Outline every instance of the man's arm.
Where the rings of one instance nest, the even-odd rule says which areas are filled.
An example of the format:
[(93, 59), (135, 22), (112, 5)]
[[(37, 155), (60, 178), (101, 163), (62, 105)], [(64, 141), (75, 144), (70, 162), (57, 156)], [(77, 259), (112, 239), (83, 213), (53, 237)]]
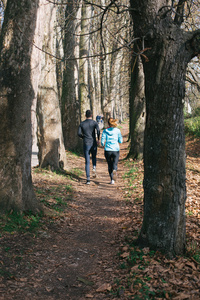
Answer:
[(100, 131), (98, 123), (96, 121), (96, 126), (97, 136), (98, 142), (100, 138)]
[(83, 138), (82, 130), (81, 125), (79, 125), (78, 130), (78, 136), (81, 138)]

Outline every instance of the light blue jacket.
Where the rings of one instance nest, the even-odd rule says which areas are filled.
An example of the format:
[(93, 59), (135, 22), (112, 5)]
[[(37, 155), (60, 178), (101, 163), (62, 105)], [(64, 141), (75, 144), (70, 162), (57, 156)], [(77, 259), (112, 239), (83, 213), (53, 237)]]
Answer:
[(105, 129), (102, 134), (101, 140), (101, 144), (103, 147), (105, 142), (105, 151), (119, 151), (119, 143), (122, 143), (123, 141), (123, 139), (120, 130), (117, 128), (110, 127), (106, 129)]

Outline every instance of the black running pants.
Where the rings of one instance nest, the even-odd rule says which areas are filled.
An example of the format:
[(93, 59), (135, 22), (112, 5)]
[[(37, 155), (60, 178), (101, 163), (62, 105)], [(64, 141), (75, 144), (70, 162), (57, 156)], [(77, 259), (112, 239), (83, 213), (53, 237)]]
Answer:
[(107, 161), (108, 166), (108, 170), (111, 180), (113, 179), (113, 170), (116, 170), (117, 172), (117, 168), (119, 159), (119, 151), (105, 151), (104, 154)]

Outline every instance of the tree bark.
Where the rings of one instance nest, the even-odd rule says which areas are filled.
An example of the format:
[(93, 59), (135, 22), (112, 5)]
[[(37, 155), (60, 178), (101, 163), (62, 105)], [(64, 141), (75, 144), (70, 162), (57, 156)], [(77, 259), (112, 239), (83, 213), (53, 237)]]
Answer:
[(139, 243), (156, 249), (160, 249), (165, 252), (171, 254), (182, 254), (185, 249), (185, 205), (186, 197), (185, 174), (185, 144), (184, 129), (183, 100), (185, 92), (185, 77), (187, 65), (193, 56), (199, 52), (199, 43), (196, 34), (185, 32), (180, 28), (180, 24), (175, 23), (166, 7), (167, 1), (130, 0), (134, 24), (134, 32), (136, 37), (140, 37), (141, 41), (138, 46), (142, 53), (145, 78), (145, 89), (147, 113), (144, 146), (144, 215), (142, 229), (138, 241)]
[(31, 150), (32, 146), (31, 135), (31, 107), (34, 96), (33, 85), (31, 75), (31, 61), (32, 44), (35, 30), (38, 5), (38, 0), (26, 0), (16, 1), (8, 0), (5, 14), (0, 43), (0, 113), (0, 203), (1, 211), (4, 211), (13, 209), (23, 211), (31, 210), (35, 212), (42, 209), (35, 196), (33, 189), (31, 173)]
[(7, 0), (1, 0), (3, 4), (5, 10), (7, 4)]
[(38, 149), (37, 148), (37, 120), (36, 113), (37, 101), (38, 87), (41, 71), (41, 63), (42, 51), (39, 49), (42, 49), (43, 41), (44, 30), (45, 22), (45, 18), (46, 0), (39, 0), (39, 6), (37, 15), (36, 26), (34, 37), (34, 42), (37, 47), (33, 47), (31, 57), (31, 76), (33, 84), (34, 96), (34, 98), (32, 102), (31, 111), (32, 134), (32, 150)]
[(79, 32), (80, 26), (81, 9), (81, 5), (80, 1), (68, 0), (68, 4), (66, 8), (65, 17), (65, 28), (64, 49), (65, 65), (63, 77), (62, 98), (62, 121), (64, 141), (66, 149), (73, 150), (77, 150), (82, 149), (82, 144), (77, 134), (78, 128), (80, 121), (79, 90), (79, 80), (78, 75), (79, 65), (79, 61), (74, 58), (79, 56), (79, 43), (80, 37), (76, 35), (76, 32)]
[[(63, 76), (65, 64), (64, 63), (64, 43), (65, 29), (64, 31), (65, 25), (65, 12), (63, 8), (63, 5), (59, 5), (57, 6), (56, 17), (56, 24), (55, 28), (56, 34), (56, 57), (58, 58), (56, 61), (56, 70), (57, 80), (58, 92), (58, 96), (60, 104), (60, 106), (62, 106), (61, 102), (62, 94)], [(59, 2), (61, 3), (65, 3), (65, 0), (63, 0)]]
[[(38, 129), (39, 166), (43, 168), (49, 167), (53, 170), (67, 168), (67, 164), (61, 124), (61, 114), (59, 102), (56, 75), (56, 62), (53, 56), (56, 52), (56, 47), (55, 32), (54, 28), (56, 20), (56, 7), (53, 3), (48, 3), (45, 8), (46, 21), (45, 25), (44, 33), (43, 48), (46, 52), (42, 54), (42, 62), (37, 101)], [(47, 54), (51, 52), (51, 55)]]
[(90, 7), (88, 6), (83, 2), (82, 6), (81, 17), (81, 26), (80, 47), (80, 54), (79, 75), (79, 98), (80, 104), (81, 120), (82, 122), (85, 118), (85, 114), (86, 110), (91, 109), (91, 104), (89, 96), (89, 91), (88, 89), (89, 87), (88, 82), (89, 84), (88, 77), (88, 59), (84, 57), (88, 57), (89, 39), (90, 39), (89, 34), (89, 23), (90, 11)]
[(130, 99), (130, 148), (128, 156), (133, 158), (139, 160), (143, 159), (144, 141), (144, 135), (146, 115), (145, 95), (145, 91), (144, 74), (142, 62), (140, 57), (133, 57), (131, 72), (131, 76)]

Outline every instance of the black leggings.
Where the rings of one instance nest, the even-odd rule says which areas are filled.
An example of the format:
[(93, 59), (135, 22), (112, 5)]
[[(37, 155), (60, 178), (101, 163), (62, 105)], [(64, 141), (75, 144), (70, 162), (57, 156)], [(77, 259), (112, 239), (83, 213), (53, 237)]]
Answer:
[(108, 166), (108, 170), (111, 180), (113, 179), (113, 170), (116, 170), (117, 172), (117, 167), (119, 159), (119, 151), (106, 151), (104, 152), (105, 156), (105, 157), (107, 161)]

